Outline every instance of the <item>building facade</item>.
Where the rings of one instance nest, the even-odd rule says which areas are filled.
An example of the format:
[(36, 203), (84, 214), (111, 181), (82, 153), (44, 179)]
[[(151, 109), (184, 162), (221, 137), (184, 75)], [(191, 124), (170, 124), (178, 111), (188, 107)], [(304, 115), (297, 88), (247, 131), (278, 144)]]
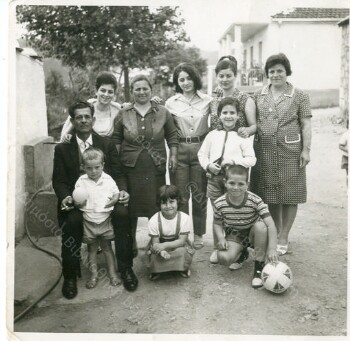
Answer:
[(338, 25), (339, 20), (349, 15), (349, 8), (306, 8), (296, 7), (270, 16), (270, 20), (259, 22), (240, 22), (232, 23), (222, 36), (220, 40), (219, 56), (231, 54), (237, 58), (240, 71), (237, 81), (237, 85), (250, 85), (261, 86), (266, 80), (263, 76), (263, 66), (266, 60), (270, 55), (282, 52), (290, 59), (293, 73), (290, 79), (296, 86), (306, 90), (315, 91), (338, 91), (340, 84), (340, 72), (339, 63), (341, 55), (341, 38)]

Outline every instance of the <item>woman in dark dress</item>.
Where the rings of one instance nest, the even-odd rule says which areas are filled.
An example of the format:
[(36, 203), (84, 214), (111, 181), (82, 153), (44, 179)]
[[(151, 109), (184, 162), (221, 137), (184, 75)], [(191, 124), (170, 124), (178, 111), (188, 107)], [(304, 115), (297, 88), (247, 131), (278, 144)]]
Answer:
[[(133, 221), (133, 228), (134, 242), (136, 246), (136, 226), (138, 217), (152, 217), (159, 209), (157, 202), (157, 197), (158, 189), (165, 184), (165, 179), (167, 159), (165, 144), (165, 139), (169, 148), (169, 170), (173, 172), (176, 168), (177, 160), (178, 136), (172, 115), (165, 108), (150, 101), (152, 93), (152, 86), (150, 81), (145, 75), (137, 75), (131, 82), (131, 92), (135, 101), (120, 111), (115, 121), (114, 131), (112, 138), (116, 144), (127, 178), (130, 197), (129, 206), (129, 214)], [(134, 247), (135, 254), (137, 249)]]

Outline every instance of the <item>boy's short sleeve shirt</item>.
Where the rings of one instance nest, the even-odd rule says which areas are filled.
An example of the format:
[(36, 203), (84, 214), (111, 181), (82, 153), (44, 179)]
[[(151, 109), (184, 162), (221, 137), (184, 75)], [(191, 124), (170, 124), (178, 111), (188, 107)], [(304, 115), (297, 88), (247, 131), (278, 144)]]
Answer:
[(104, 208), (108, 200), (116, 194), (120, 192), (115, 182), (112, 177), (107, 174), (102, 172), (100, 179), (96, 182), (88, 178), (86, 174), (82, 175), (76, 182), (75, 188), (82, 188), (86, 190), (88, 194), (88, 198), (85, 206), (81, 210), (85, 212), (108, 212), (113, 210), (113, 207), (108, 208)]
[(214, 203), (216, 209), (214, 213), (214, 223), (219, 225), (223, 227), (224, 229), (229, 228), (233, 228), (239, 230), (250, 228), (259, 218), (263, 219), (266, 217), (270, 216), (269, 210), (267, 205), (263, 202), (261, 198), (255, 194), (251, 192), (247, 191), (244, 199), (241, 205), (236, 206), (229, 202), (227, 194), (225, 194), (217, 199)]
[[(162, 227), (163, 235), (166, 236), (171, 236), (175, 234), (177, 221), (177, 216), (170, 220), (164, 218), (162, 214), (160, 214), (161, 218)], [(188, 215), (182, 212), (178, 212), (181, 214), (180, 230), (180, 234), (189, 234), (191, 230), (192, 226), (192, 221)], [(160, 237), (159, 227), (158, 220), (158, 211), (149, 221), (148, 225), (149, 235), (151, 237)]]

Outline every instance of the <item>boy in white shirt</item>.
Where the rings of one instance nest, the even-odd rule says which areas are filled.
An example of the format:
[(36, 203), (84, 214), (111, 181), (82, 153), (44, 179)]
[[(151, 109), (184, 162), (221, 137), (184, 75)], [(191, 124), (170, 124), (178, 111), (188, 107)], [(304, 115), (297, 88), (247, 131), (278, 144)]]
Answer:
[[(215, 208), (214, 201), (225, 193), (224, 178), (224, 167), (231, 165), (240, 165), (246, 168), (254, 166), (256, 162), (256, 159), (251, 138), (244, 138), (238, 135), (236, 126), (239, 116), (239, 103), (237, 99), (230, 97), (225, 97), (220, 101), (217, 112), (218, 117), (222, 124), (222, 129), (218, 128), (212, 131), (206, 136), (198, 153), (198, 159), (203, 169), (207, 171), (208, 180), (207, 191), (207, 196), (210, 200), (215, 213)], [(214, 251), (210, 258), (210, 263), (218, 263), (217, 254), (216, 250), (218, 241), (213, 227)], [(243, 260), (247, 258), (248, 252), (244, 249), (242, 255), (238, 262), (232, 265), (231, 270), (239, 269), (242, 265)]]
[(97, 262), (96, 258), (98, 246), (100, 245), (105, 255), (111, 285), (116, 286), (121, 284), (116, 274), (115, 257), (112, 249), (111, 242), (114, 238), (114, 234), (111, 219), (111, 213), (119, 198), (119, 190), (114, 180), (107, 174), (103, 172), (104, 162), (104, 154), (100, 149), (91, 147), (82, 152), (82, 166), (85, 173), (77, 180), (73, 194), (74, 205), (83, 211), (83, 224), (84, 228), (83, 237), (83, 242), (88, 245), (89, 268), (91, 273), (91, 277), (86, 284), (87, 289), (91, 289), (96, 287), (98, 280)]

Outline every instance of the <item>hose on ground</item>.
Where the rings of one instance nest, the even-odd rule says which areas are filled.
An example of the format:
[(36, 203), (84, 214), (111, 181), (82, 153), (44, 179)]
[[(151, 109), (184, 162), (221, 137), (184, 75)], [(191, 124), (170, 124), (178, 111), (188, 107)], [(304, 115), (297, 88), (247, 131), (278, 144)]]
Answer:
[[(61, 258), (57, 255), (49, 250), (44, 249), (35, 242), (30, 234), (30, 233), (27, 222), (28, 217), (28, 207), (30, 207), (30, 205), (34, 200), (39, 193), (44, 191), (44, 189), (40, 189), (34, 193), (30, 200), (26, 203), (24, 223), (26, 235), (28, 239), (33, 245), (35, 248), (45, 253), (54, 258), (59, 262), (61, 268), (62, 261), (61, 263)], [(31, 304), (23, 311), (21, 313), (14, 317), (14, 323), (15, 323), (22, 318), (31, 310), (42, 300), (48, 295), (50, 294), (53, 289), (57, 286), (60, 281), (62, 276), (62, 272), (60, 272), (60, 274), (55, 282), (47, 291)]]

